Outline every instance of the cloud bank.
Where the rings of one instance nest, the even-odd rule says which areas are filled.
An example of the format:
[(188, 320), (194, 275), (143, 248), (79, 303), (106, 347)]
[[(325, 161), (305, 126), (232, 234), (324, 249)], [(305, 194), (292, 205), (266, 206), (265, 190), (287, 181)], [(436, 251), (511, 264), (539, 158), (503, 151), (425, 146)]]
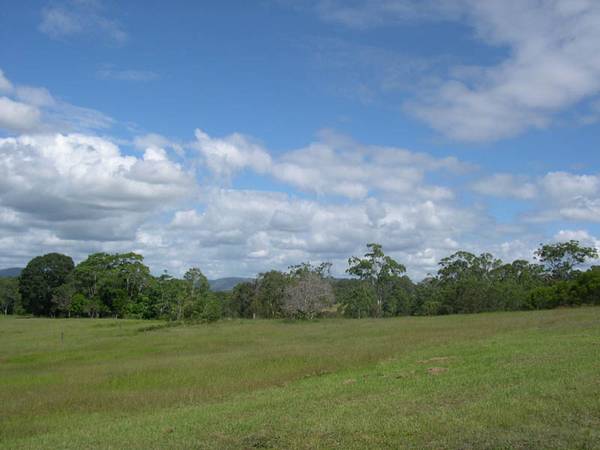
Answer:
[[(190, 132), (190, 143), (151, 133), (116, 140), (106, 135), (116, 121), (98, 111), (67, 103), (42, 87), (17, 84), (0, 72), (0, 266), (24, 265), (34, 255), (52, 251), (69, 253), (79, 260), (92, 251), (136, 251), (142, 253), (156, 274), (165, 269), (179, 275), (192, 266), (199, 266), (208, 276), (251, 275), (274, 268), (281, 269), (302, 261), (331, 261), (337, 275), (343, 274), (348, 256), (361, 254), (367, 242), (379, 242), (418, 278), (436, 270), (437, 261), (455, 250), (490, 251), (506, 259), (528, 258), (541, 240), (576, 238), (598, 247), (593, 228), (600, 220), (600, 174), (553, 171), (537, 176), (486, 172), (481, 167), (450, 155), (439, 156), (401, 147), (370, 145), (326, 129), (300, 148), (272, 149), (255, 137), (234, 132), (216, 137), (200, 125)], [(480, 142), (511, 137), (531, 129), (550, 127), (558, 116), (583, 101), (596, 101), (600, 88), (600, 66), (596, 57), (600, 35), (600, 7), (593, 1), (540, 0), (475, 2), (467, 0), (413, 2), (376, 0), (345, 2), (326, 0), (306, 3), (321, 20), (359, 33), (413, 21), (463, 21), (478, 41), (505, 51), (502, 62), (482, 67), (451, 66), (447, 72), (423, 85), (403, 109), (453, 140)], [(103, 34), (113, 43), (124, 44), (128, 33), (95, 2), (55, 2), (42, 11), (40, 30), (54, 39)], [(406, 60), (394, 58), (378, 81), (387, 93), (401, 88), (406, 76), (429, 71), (436, 64), (418, 63), (399, 78), (396, 74)], [(520, 204), (522, 212), (510, 224), (496, 219), (488, 206), (499, 197)], [(108, 67), (96, 74), (102, 78), (129, 81), (151, 81), (156, 73)], [(377, 66), (390, 59), (390, 53), (364, 46), (359, 53)], [(336, 48), (342, 59), (355, 52), (342, 45)], [(257, 181), (253, 190), (244, 185), (245, 176)]]

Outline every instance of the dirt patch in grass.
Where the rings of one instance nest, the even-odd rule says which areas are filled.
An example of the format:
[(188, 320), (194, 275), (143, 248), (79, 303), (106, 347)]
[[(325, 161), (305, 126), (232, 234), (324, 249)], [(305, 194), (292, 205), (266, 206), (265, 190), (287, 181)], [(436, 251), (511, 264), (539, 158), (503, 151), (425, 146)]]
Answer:
[(394, 374), (394, 378), (399, 379), (408, 378), (414, 376), (416, 373), (415, 369), (410, 371), (406, 371), (398, 373), (395, 376)]
[(437, 375), (444, 372), (448, 371), (448, 368), (440, 367), (430, 367), (432, 368), (428, 368), (427, 371), (430, 375)]
[(303, 378), (308, 378), (325, 376), (331, 374), (332, 372), (328, 370), (324, 369), (320, 369), (304, 375)]

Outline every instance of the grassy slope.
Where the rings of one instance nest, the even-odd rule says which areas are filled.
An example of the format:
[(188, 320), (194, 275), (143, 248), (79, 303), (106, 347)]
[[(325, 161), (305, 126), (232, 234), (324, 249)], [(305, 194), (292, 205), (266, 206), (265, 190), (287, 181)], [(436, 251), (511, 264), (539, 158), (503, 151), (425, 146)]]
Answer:
[(276, 321), (238, 321), (142, 331), (150, 322), (102, 320), (0, 319), (0, 448), (254, 448), (258, 447), (329, 448), (401, 447), (526, 448), (600, 448), (600, 307), (552, 311), (378, 320), (326, 320), (314, 323), (284, 323)]

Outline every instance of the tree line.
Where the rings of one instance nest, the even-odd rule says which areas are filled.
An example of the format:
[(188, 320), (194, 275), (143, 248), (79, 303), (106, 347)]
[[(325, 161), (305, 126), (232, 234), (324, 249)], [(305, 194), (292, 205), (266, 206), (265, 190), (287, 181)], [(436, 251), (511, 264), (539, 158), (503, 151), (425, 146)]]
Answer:
[(355, 318), (409, 315), (433, 315), (495, 311), (542, 309), (583, 304), (600, 304), (600, 266), (593, 266), (584, 271), (578, 270), (581, 265), (599, 256), (595, 248), (582, 246), (578, 241), (572, 241), (540, 245), (535, 254), (535, 263), (520, 259), (507, 264), (489, 253), (477, 255), (461, 250), (441, 260), (437, 272), (415, 284), (406, 274), (406, 267), (383, 252), (381, 244), (369, 243), (363, 257), (349, 257), (347, 272), (350, 278), (336, 279), (331, 276), (331, 263), (312, 264), (304, 263), (290, 267), (285, 272), (273, 270), (260, 274), (255, 280), (238, 284), (231, 292), (211, 292), (207, 279), (199, 268), (190, 268), (181, 279), (165, 273), (159, 276), (153, 276), (140, 255), (135, 253), (94, 253), (76, 266), (70, 256), (52, 253), (32, 258), (18, 278), (0, 278), (0, 306), (5, 314), (26, 314), (55, 317), (122, 317), (152, 319), (213, 321), (222, 318), (283, 318), (306, 319), (338, 315)]

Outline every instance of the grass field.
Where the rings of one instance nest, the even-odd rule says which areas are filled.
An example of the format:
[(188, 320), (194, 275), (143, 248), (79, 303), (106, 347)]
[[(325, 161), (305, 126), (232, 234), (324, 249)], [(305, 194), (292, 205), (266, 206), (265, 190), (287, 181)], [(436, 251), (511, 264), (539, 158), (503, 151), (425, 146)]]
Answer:
[(351, 320), (335, 319), (306, 323), (287, 323), (280, 321), (228, 321), (207, 325), (161, 327), (159, 322), (116, 320), (2, 318), (0, 322), (0, 448), (18, 448), (406, 448), (600, 448), (600, 308), (577, 308), (546, 311), (376, 320)]

